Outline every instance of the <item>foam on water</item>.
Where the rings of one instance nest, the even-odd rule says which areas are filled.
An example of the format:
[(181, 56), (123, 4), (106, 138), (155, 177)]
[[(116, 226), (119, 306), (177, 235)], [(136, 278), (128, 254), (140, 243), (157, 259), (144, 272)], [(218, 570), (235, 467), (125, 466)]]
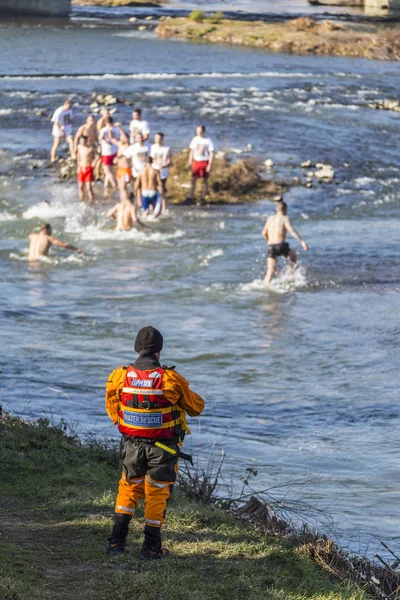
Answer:
[(237, 289), (241, 292), (274, 292), (280, 294), (286, 293), (307, 287), (308, 283), (306, 276), (306, 269), (302, 266), (297, 266), (292, 277), (289, 272), (289, 268), (287, 266), (277, 273), (269, 286), (267, 286), (262, 279), (256, 279), (250, 282), (239, 284)]
[(154, 231), (150, 232), (133, 229), (129, 231), (119, 231), (115, 229), (103, 229), (95, 225), (89, 225), (82, 231), (80, 236), (82, 240), (108, 240), (131, 241), (151, 243), (158, 242), (167, 242), (170, 240), (180, 238), (186, 235), (185, 231), (178, 229), (172, 232), (164, 232)]
[(205, 267), (209, 265), (210, 260), (211, 260), (218, 257), (223, 255), (224, 253), (222, 249), (216, 249), (212, 251), (211, 251), (203, 257), (199, 257), (202, 258), (200, 265), (201, 267)]
[[(323, 78), (328, 75), (303, 72), (260, 71), (247, 73), (233, 72), (209, 72), (175, 73), (167, 73), (165, 72), (153, 73), (97, 74), (86, 74), (82, 73), (70, 74), (48, 74), (20, 75), (18, 74), (1, 76), (0, 80), (22, 81), (29, 80), (37, 81), (46, 80), (69, 80), (73, 79), (92, 80), (122, 80), (126, 79), (143, 80), (160, 80), (179, 79), (202, 78), (238, 78), (242, 79), (257, 78), (285, 78), (289, 79), (298, 78)], [(329, 75), (339, 77), (345, 76), (358, 77), (362, 77), (354, 74), (335, 73)]]
[(10, 221), (15, 220), (18, 218), (17, 216), (7, 212), (0, 212), (0, 221)]
[(38, 218), (44, 220), (48, 220), (55, 218), (72, 216), (78, 207), (77, 203), (67, 204), (62, 201), (56, 201), (51, 203), (45, 200), (43, 200), (35, 204), (23, 212), (22, 216), (25, 219), (31, 219)]

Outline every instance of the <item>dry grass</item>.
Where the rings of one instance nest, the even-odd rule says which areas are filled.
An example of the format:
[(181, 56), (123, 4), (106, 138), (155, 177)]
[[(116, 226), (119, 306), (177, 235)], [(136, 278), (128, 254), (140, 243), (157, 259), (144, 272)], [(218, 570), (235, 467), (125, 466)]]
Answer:
[[(233, 162), (229, 157), (215, 159), (210, 179), (210, 193), (207, 201), (211, 203), (236, 203), (255, 200), (262, 198), (270, 198), (284, 193), (289, 187), (288, 183), (262, 178), (263, 165), (261, 161), (253, 156)], [(188, 151), (183, 151), (174, 156), (168, 183), (168, 191), (169, 201), (173, 203), (180, 203), (185, 200), (189, 191), (188, 187), (191, 179), (191, 173), (187, 165), (188, 161)], [(200, 183), (198, 183), (198, 193), (200, 193)]]

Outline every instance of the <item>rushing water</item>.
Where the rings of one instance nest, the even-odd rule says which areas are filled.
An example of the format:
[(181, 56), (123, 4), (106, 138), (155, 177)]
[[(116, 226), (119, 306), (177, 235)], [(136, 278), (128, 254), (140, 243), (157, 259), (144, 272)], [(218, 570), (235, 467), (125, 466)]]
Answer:
[[(273, 55), (262, 52), (160, 40), (122, 27), (87, 21), (41, 25), (8, 22), (0, 27), (5, 52), (0, 55), (0, 219), (2, 374), (1, 404), (22, 415), (52, 414), (102, 434), (115, 435), (104, 412), (104, 378), (114, 366), (132, 361), (134, 333), (142, 326), (151, 322), (165, 334), (165, 362), (176, 365), (208, 402), (203, 417), (193, 423), (193, 450), (206, 459), (213, 443), (226, 451), (225, 473), (241, 477), (247, 467), (258, 465), (257, 488), (289, 484), (274, 494), (306, 502), (333, 516), (338, 540), (355, 550), (375, 552), (381, 538), (396, 547), (400, 507), (398, 369), (400, 267), (399, 258), (399, 115), (373, 110), (367, 105), (378, 98), (396, 96), (399, 81), (397, 64), (357, 60)], [(115, 233), (105, 215), (111, 204), (103, 200), (93, 207), (78, 203), (75, 183), (58, 183), (44, 167), (51, 142), (48, 115), (71, 93), (76, 94), (75, 125), (81, 122), (93, 91), (116, 93), (142, 106), (153, 130), (163, 130), (174, 149), (186, 146), (197, 122), (205, 121), (218, 149), (253, 147), (256, 154), (274, 159), (279, 173), (298, 177), (302, 160), (327, 161), (336, 169), (336, 183), (311, 189), (295, 188), (286, 196), (295, 225), (310, 245), (310, 253), (299, 251), (300, 265), (292, 283), (282, 267), (272, 293), (262, 286), (266, 249), (260, 234), (265, 218), (273, 210), (267, 201), (237, 207), (171, 208), (148, 235), (141, 232)], [(49, 259), (35, 266), (26, 262), (27, 235), (43, 221), (51, 221), (58, 236), (86, 249), (84, 259), (55, 249)], [(118, 107), (118, 120), (128, 123), (130, 107)], [(316, 517), (320, 528), (328, 526), (322, 514)]]

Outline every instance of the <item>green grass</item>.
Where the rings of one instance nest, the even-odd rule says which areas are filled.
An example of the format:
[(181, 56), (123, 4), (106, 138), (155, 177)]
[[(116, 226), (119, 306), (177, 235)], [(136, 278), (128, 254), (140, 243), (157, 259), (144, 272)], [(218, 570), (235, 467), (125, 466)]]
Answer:
[(364, 600), (364, 594), (356, 589), (335, 583), (309, 559), (301, 555), (296, 547), (275, 538), (269, 539), (255, 529), (247, 529), (233, 515), (191, 502), (178, 491), (171, 503), (164, 532), (164, 541), (174, 554), (170, 560), (141, 563), (137, 558), (142, 536), (143, 523), (140, 513), (132, 524), (127, 554), (111, 559), (104, 553), (104, 546), (112, 525), (112, 511), (117, 482), (115, 451), (104, 450), (100, 444), (83, 445), (75, 438), (69, 438), (60, 430), (42, 422), (31, 425), (6, 416), (0, 423), (0, 475), (1, 481), (0, 504), (0, 600), (7, 600), (223, 600)]
[(194, 21), (192, 22), (200, 23), (204, 21), (205, 17), (205, 12), (200, 10), (193, 10), (189, 15), (189, 20)]

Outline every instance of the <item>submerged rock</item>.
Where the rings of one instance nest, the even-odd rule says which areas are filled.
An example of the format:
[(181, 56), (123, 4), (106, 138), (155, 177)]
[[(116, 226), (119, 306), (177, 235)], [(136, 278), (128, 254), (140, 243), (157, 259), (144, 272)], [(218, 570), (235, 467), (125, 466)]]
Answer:
[(314, 175), (319, 181), (326, 182), (330, 182), (335, 177), (335, 173), (331, 165), (321, 163), (317, 163), (316, 168), (317, 166), (318, 171), (315, 171)]
[(301, 167), (305, 169), (306, 168), (308, 168), (312, 167), (312, 162), (311, 160), (307, 160), (301, 163)]
[(393, 100), (385, 99), (383, 100), (379, 100), (369, 105), (372, 108), (376, 110), (389, 110), (393, 111), (400, 112), (400, 101), (398, 100)]

